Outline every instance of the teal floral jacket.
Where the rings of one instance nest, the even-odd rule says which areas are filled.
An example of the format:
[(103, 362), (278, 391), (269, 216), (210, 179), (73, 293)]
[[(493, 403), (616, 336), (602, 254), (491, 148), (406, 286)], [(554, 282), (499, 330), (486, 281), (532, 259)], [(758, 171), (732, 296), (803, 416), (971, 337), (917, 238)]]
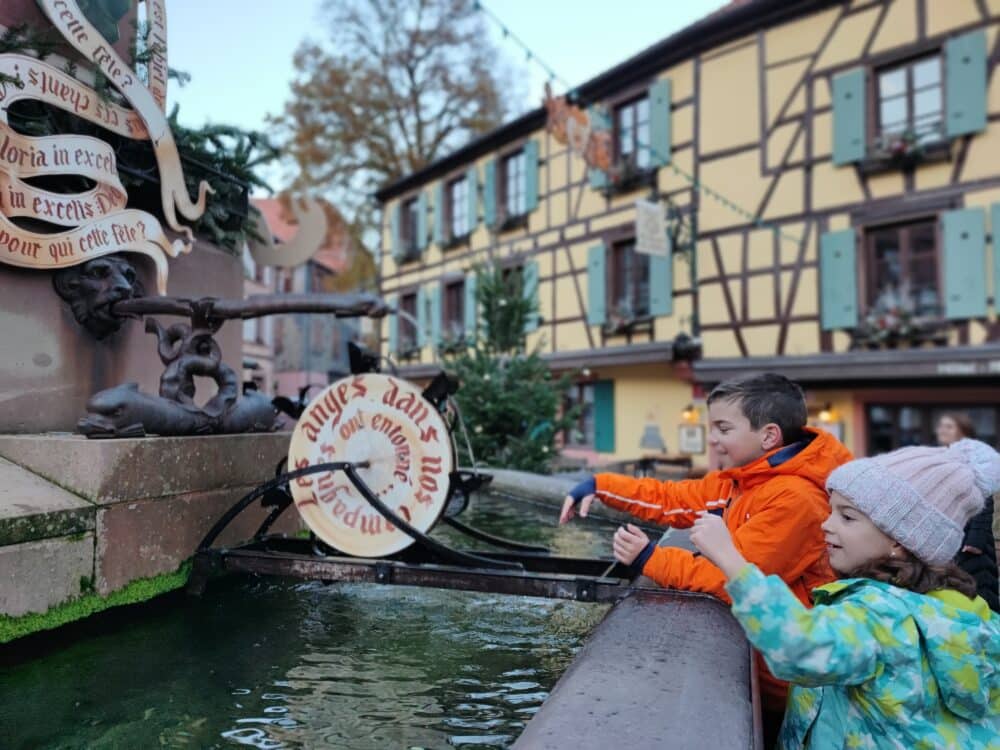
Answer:
[(732, 610), (754, 646), (763, 654), (774, 675), (793, 684), (779, 742), (781, 749), (814, 748), (818, 750), (849, 748), (915, 750), (1000, 750), (1000, 616), (992, 614), (981, 597), (973, 601), (953, 590), (923, 595), (868, 579), (845, 579), (813, 590), (815, 608), (805, 609), (778, 576), (765, 576), (755, 565), (747, 565), (725, 586), (733, 601)]

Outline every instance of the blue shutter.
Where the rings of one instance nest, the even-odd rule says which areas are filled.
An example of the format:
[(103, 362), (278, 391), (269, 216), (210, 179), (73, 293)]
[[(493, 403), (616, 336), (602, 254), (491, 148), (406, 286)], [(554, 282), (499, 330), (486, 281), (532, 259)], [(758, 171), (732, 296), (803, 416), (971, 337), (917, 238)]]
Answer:
[(474, 231), (478, 225), (479, 220), (478, 211), (478, 171), (476, 167), (472, 166), (467, 170), (466, 177), (467, 184), (468, 206), (467, 210), (468, 228), (470, 232)]
[(474, 271), (466, 274), (464, 288), (464, 327), (466, 339), (471, 342), (475, 342), (477, 335), (478, 308), (476, 291), (477, 285), (477, 275)]
[(855, 68), (833, 77), (833, 164), (842, 165), (863, 159), (866, 151), (865, 136), (865, 68)]
[(661, 79), (651, 86), (648, 93), (649, 100), (650, 134), (650, 166), (657, 167), (670, 163), (671, 155), (671, 84), (669, 79)]
[(594, 383), (594, 422), (595, 436), (594, 447), (596, 451), (604, 453), (613, 453), (615, 449), (615, 425), (614, 386), (613, 380)]
[(417, 325), (416, 338), (417, 346), (421, 348), (426, 345), (426, 336), (428, 320), (427, 319), (427, 297), (424, 286), (419, 286), (417, 292)]
[(431, 342), (432, 346), (438, 346), (442, 339), (442, 289), (443, 283), (432, 283), (428, 292), (430, 299), (430, 319)]
[(672, 251), (668, 235), (668, 254), (664, 256), (649, 256), (649, 304), (650, 314), (654, 316), (667, 316), (672, 315), (672, 280), (673, 262)]
[[(399, 318), (397, 313), (393, 313), (388, 316), (388, 328), (389, 326), (388, 337), (389, 341), (388, 346), (390, 355), (395, 355), (398, 351), (398, 334)], [(396, 308), (399, 300), (395, 295), (387, 299), (388, 306), (392, 308)]]
[(402, 201), (395, 203), (391, 210), (391, 252), (393, 257), (397, 262), (405, 253), (402, 240), (401, 231), (401, 219)]
[(526, 212), (529, 213), (536, 209), (538, 205), (539, 169), (538, 160), (538, 143), (534, 140), (530, 140), (525, 143), (524, 150), (525, 180), (525, 192)]
[(991, 227), (993, 250), (993, 297), (994, 313), (1000, 312), (1000, 203), (995, 203), (991, 209)]
[(497, 160), (493, 159), (486, 163), (485, 170), (483, 191), (484, 221), (487, 227), (493, 228), (496, 224), (497, 210), (497, 193), (496, 189), (497, 169)]
[(987, 68), (986, 31), (981, 29), (946, 41), (945, 49), (946, 134), (950, 137), (979, 132), (986, 129), (987, 119)]
[(853, 329), (857, 324), (858, 317), (856, 259), (856, 235), (853, 229), (823, 233), (820, 239), (820, 286), (821, 330)]
[(427, 220), (428, 204), (426, 191), (421, 191), (417, 199), (417, 231), (416, 246), (421, 251), (425, 250), (428, 243)]
[(977, 208), (949, 211), (942, 215), (944, 302), (945, 318), (950, 319), (960, 319), (986, 317), (986, 292), (985, 231), (984, 210)]
[(522, 289), (522, 293), (525, 299), (532, 301), (533, 305), (533, 310), (526, 316), (524, 329), (525, 333), (537, 330), (539, 323), (538, 300), (539, 280), (539, 267), (537, 261), (529, 261), (523, 266)]
[(445, 199), (446, 193), (444, 181), (439, 181), (435, 187), (434, 214), (433, 241), (439, 248), (444, 244), (445, 234)]
[(606, 320), (606, 276), (605, 272), (606, 256), (604, 243), (589, 247), (587, 272), (588, 280), (588, 304), (587, 317), (589, 325), (603, 325)]
[[(610, 130), (611, 127), (610, 118), (602, 108), (595, 106), (591, 106), (588, 111), (591, 128), (591, 130)], [(598, 169), (589, 169), (589, 178), (590, 186), (595, 189), (600, 189), (605, 187), (608, 182), (608, 176), (605, 171)]]

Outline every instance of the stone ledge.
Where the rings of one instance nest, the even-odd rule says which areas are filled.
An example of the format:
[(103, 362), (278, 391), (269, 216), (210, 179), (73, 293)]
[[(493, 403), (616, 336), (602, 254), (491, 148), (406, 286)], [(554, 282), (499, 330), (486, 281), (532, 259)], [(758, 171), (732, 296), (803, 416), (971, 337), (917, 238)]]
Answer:
[(92, 531), (81, 535), (30, 542), (0, 548), (0, 613), (11, 616), (46, 612), (49, 608), (81, 595), (93, 586), (95, 537)]
[(0, 435), (0, 456), (91, 502), (101, 505), (142, 499), (257, 485), (273, 477), (277, 462), (287, 454), (290, 432), (281, 433), (90, 440), (82, 436), (62, 434), (20, 435)]
[(42, 539), (72, 535), (95, 529), (95, 507), (61, 488), (10, 462), (0, 458), (0, 546), (17, 544)]

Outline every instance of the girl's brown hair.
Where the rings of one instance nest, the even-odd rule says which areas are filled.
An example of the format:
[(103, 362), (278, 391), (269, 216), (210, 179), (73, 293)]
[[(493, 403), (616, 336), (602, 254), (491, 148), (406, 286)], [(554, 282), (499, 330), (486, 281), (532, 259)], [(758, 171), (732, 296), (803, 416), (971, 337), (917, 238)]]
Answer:
[(907, 553), (902, 557), (885, 557), (870, 562), (851, 572), (850, 577), (868, 578), (887, 583), (921, 594), (943, 589), (953, 589), (973, 599), (977, 596), (977, 586), (973, 577), (953, 563), (942, 565), (929, 565)]
[(960, 412), (946, 412), (940, 415), (939, 419), (951, 419), (957, 427), (963, 438), (976, 438), (976, 432), (975, 427), (971, 419), (967, 414)]

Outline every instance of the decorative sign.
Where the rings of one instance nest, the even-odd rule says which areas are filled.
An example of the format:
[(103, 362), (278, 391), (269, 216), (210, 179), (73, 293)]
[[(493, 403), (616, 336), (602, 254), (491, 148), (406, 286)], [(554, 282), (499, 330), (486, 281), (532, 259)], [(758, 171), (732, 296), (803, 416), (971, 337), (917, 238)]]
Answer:
[[(311, 401), (296, 425), (290, 445), (288, 469), (292, 470), (335, 461), (369, 462), (369, 467), (357, 470), (359, 475), (383, 503), (421, 532), (428, 532), (443, 512), (454, 460), (449, 432), (440, 414), (421, 394), (419, 389), (407, 381), (381, 374), (352, 375), (334, 383)], [(389, 555), (410, 546), (412, 539), (387, 521), (361, 495), (342, 471), (305, 476), (290, 482), (295, 505), (310, 529), (323, 541), (347, 554), (368, 557)]]
[(678, 429), (678, 443), (679, 451), (684, 454), (701, 454), (705, 453), (705, 426), (701, 424), (681, 424)]
[(636, 237), (635, 252), (664, 257), (670, 257), (670, 246), (665, 217), (663, 209), (658, 203), (644, 200), (636, 200), (636, 224), (635, 229)]
[[(63, 268), (116, 252), (137, 252), (151, 257), (156, 268), (158, 293), (166, 294), (168, 258), (190, 250), (193, 237), (190, 228), (178, 223), (176, 212), (193, 221), (203, 214), (209, 185), (201, 182), (198, 201), (192, 204), (184, 183), (179, 157), (164, 111), (166, 100), (166, 18), (163, 0), (147, 0), (150, 90), (143, 83), (80, 9), (76, 0), (38, 0), (39, 6), (68, 43), (98, 67), (135, 110), (109, 102), (90, 87), (46, 63), (28, 56), (16, 54), (0, 55), (0, 72), (18, 83), (0, 83), (0, 262), (36, 269)], [(78, 135), (35, 137), (15, 133), (7, 123), (7, 111), (12, 103), (26, 98), (45, 102), (119, 135), (134, 139), (151, 139), (159, 168), (164, 215), (168, 225), (188, 240), (168, 240), (156, 216), (137, 210), (126, 210), (127, 194), (119, 179), (115, 155), (110, 145), (100, 139)], [(60, 175), (84, 176), (95, 183), (93, 188), (81, 193), (55, 193), (27, 183), (28, 178)], [(16, 217), (39, 220), (71, 229), (57, 233), (30, 232), (9, 220)]]
[(544, 105), (547, 111), (547, 131), (551, 133), (557, 142), (568, 146), (572, 152), (583, 158), (589, 167), (606, 171), (611, 168), (611, 135), (610, 130), (594, 127), (588, 114), (576, 106), (568, 103), (565, 96), (553, 98), (550, 86), (546, 82)]

